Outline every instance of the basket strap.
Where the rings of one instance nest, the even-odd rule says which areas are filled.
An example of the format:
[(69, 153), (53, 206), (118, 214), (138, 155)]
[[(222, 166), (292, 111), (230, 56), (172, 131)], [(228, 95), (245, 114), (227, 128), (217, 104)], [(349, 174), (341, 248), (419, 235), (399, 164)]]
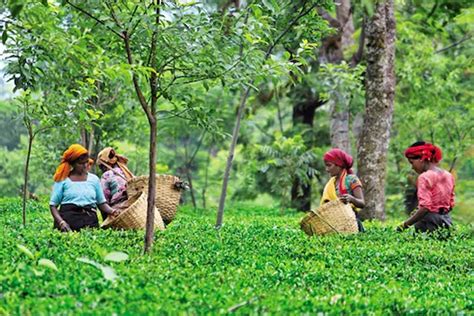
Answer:
[(101, 161), (102, 166), (103, 165), (110, 170), (116, 175), (120, 177), (126, 181), (128, 182), (128, 181), (125, 177), (120, 174), (115, 170), (108, 164), (103, 161)]
[(320, 215), (315, 211), (312, 211), (315, 215), (331, 228), (335, 232), (338, 234), (340, 234), (340, 232), (336, 229), (328, 222)]

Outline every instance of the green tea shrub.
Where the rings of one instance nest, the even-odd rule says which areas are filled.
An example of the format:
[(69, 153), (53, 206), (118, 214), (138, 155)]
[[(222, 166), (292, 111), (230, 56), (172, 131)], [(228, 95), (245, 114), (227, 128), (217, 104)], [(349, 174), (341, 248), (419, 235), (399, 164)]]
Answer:
[[(408, 231), (401, 233), (394, 232), (395, 223), (366, 223), (367, 233), (354, 235), (308, 238), (299, 228), (298, 223), (302, 215), (291, 212), (282, 214), (278, 208), (253, 208), (249, 205), (237, 206), (226, 213), (226, 224), (219, 232), (214, 229), (214, 211), (206, 210), (181, 209), (176, 220), (164, 231), (156, 234), (153, 254), (142, 255), (144, 231), (89, 230), (66, 234), (52, 230), (52, 220), (46, 203), (31, 203), (28, 212), (30, 218), (25, 228), (21, 226), (21, 202), (13, 199), (0, 199), (0, 224), (2, 228), (0, 243), (0, 314), (22, 315), (26, 314), (39, 315), (115, 314), (120, 315), (159, 314), (225, 314), (231, 312), (242, 314), (352, 314), (469, 314), (473, 312), (473, 278), (474, 246), (472, 230), (469, 226), (459, 225), (447, 236), (429, 236)], [(118, 277), (110, 282), (96, 266), (78, 261), (80, 257), (113, 269)], [(104, 259), (112, 252), (122, 252), (128, 255), (126, 260), (116, 262)], [(58, 271), (36, 263), (39, 258), (50, 259)], [(25, 254), (17, 245), (25, 245), (35, 259)]]

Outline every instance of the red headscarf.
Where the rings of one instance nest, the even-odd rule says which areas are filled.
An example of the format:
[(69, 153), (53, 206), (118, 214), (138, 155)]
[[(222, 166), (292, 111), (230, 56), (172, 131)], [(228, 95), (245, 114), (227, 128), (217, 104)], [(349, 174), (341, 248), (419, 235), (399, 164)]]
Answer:
[(407, 148), (404, 153), (407, 158), (425, 160), (430, 162), (437, 163), (442, 160), (442, 152), (440, 148), (430, 143), (422, 143), (422, 144)]
[(348, 154), (342, 150), (337, 148), (334, 148), (329, 151), (325, 153), (323, 157), (324, 161), (327, 161), (332, 163), (346, 170), (348, 174), (352, 174), (353, 158)]
[(80, 157), (80, 156), (88, 154), (88, 151), (82, 146), (78, 144), (72, 144), (63, 154), (62, 159), (60, 164), (57, 168), (53, 178), (56, 183), (62, 181), (68, 177), (72, 169), (72, 163)]
[(349, 193), (345, 184), (346, 174), (353, 174), (352, 168), (353, 164), (353, 158), (348, 154), (342, 150), (337, 148), (334, 148), (324, 154), (323, 159), (328, 162), (332, 163), (344, 169), (340, 177), (338, 188), (341, 195)]

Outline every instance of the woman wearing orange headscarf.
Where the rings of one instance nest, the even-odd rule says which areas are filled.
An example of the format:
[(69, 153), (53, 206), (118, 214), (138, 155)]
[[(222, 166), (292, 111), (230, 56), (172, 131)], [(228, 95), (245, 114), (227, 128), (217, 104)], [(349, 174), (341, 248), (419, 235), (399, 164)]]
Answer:
[[(352, 172), (353, 158), (348, 154), (342, 150), (337, 148), (334, 148), (325, 153), (323, 157), (326, 169), (331, 177), (324, 189), (320, 204), (324, 204), (332, 200), (340, 199), (345, 204), (350, 203), (355, 211), (358, 208), (363, 208), (365, 204), (364, 196), (361, 183), (357, 176)], [(355, 212), (359, 231), (363, 233), (364, 229), (361, 221), (358, 216), (357, 212)]]
[(414, 225), (416, 231), (429, 232), (442, 228), (449, 228), (452, 224), (449, 213), (454, 206), (454, 190), (455, 184), (454, 177), (447, 171), (439, 167), (439, 163), (442, 159), (442, 152), (440, 148), (430, 143), (421, 141), (415, 143), (405, 150), (405, 155), (412, 167), (419, 175), (417, 182), (417, 187), (418, 207), (414, 214), (399, 226), (397, 230), (404, 230)]
[[(108, 147), (99, 152), (97, 161), (100, 169), (104, 172), (101, 178), (101, 185), (107, 202), (113, 207), (117, 209), (122, 209), (126, 207), (126, 202), (128, 197), (126, 192), (127, 186), (127, 182), (134, 177), (134, 176), (127, 166), (128, 159), (125, 157), (119, 154), (111, 147)], [(104, 219), (107, 217), (107, 214), (102, 214)]]
[(61, 162), (57, 168), (53, 178), (55, 182), (50, 200), (50, 208), (54, 221), (54, 227), (62, 231), (77, 231), (87, 227), (98, 227), (98, 220), (96, 212), (96, 207), (105, 212), (113, 216), (117, 213), (107, 204), (100, 186), (100, 182), (97, 176), (88, 172), (89, 158), (88, 151), (82, 146), (78, 144), (73, 144), (63, 154)]

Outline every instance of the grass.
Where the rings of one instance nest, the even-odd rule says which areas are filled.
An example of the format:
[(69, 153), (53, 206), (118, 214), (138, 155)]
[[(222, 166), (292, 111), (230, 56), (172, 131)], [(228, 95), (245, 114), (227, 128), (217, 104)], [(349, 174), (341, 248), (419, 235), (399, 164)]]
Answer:
[[(278, 209), (255, 207), (248, 205), (230, 207), (225, 216), (225, 225), (220, 232), (214, 231), (214, 211), (182, 209), (177, 218), (166, 231), (156, 234), (154, 252), (150, 255), (142, 255), (143, 231), (86, 230), (80, 233), (62, 234), (52, 230), (51, 218), (45, 203), (29, 204), (27, 228), (21, 227), (20, 200), (0, 199), (0, 223), (2, 230), (0, 245), (1, 270), (0, 283), (0, 314), (15, 315), (95, 315), (218, 314), (234, 313), (241, 314), (315, 314), (320, 312), (333, 315), (348, 314), (473, 314), (473, 277), (474, 247), (472, 226), (458, 225), (448, 239), (409, 232), (394, 233), (393, 223), (366, 223), (367, 233), (342, 237), (338, 235), (308, 239), (298, 228), (298, 222), (302, 215), (293, 213), (281, 214)], [(111, 266), (120, 277), (114, 282), (106, 280), (98, 268), (78, 261), (81, 256), (101, 264)], [(129, 254), (129, 259), (122, 262), (104, 262), (104, 256), (111, 251), (121, 251)], [(40, 258), (50, 259), (57, 267), (57, 271), (37, 263)], [(17, 246), (23, 245), (33, 252), (30, 257)]]

